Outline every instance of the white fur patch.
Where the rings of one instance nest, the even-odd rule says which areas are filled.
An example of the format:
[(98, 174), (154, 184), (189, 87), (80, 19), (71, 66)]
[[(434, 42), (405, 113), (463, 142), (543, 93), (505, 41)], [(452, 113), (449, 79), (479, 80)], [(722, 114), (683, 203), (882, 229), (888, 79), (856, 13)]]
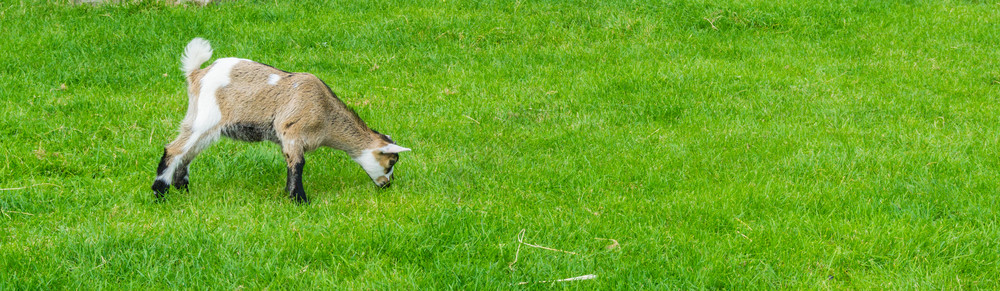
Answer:
[(279, 75), (275, 74), (270, 74), (268, 78), (267, 84), (272, 85), (276, 85), (281, 78)]
[(357, 157), (351, 158), (360, 165), (366, 172), (373, 181), (377, 181), (378, 177), (384, 177), (387, 179), (391, 178), (392, 170), (391, 169), (389, 173), (385, 173), (385, 168), (381, 166), (374, 156), (373, 152), (379, 149), (370, 149), (363, 152)]
[(186, 151), (191, 148), (200, 136), (213, 127), (221, 120), (221, 115), (216, 96), (217, 92), (231, 82), (231, 73), (236, 64), (244, 60), (243, 59), (233, 58), (224, 58), (216, 61), (205, 75), (200, 81), (201, 85), (197, 102), (197, 114), (192, 125), (192, 138), (188, 139), (187, 143), (184, 148)]

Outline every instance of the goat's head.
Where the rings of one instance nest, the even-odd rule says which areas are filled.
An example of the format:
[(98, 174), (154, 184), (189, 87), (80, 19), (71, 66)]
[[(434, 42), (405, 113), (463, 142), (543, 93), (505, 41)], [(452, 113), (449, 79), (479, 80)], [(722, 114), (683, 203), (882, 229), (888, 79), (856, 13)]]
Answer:
[(364, 151), (359, 155), (353, 158), (365, 171), (377, 186), (383, 188), (390, 186), (393, 178), (393, 173), (394, 167), (399, 160), (399, 152), (411, 151), (410, 149), (396, 145), (387, 135), (379, 134), (380, 138), (375, 147)]

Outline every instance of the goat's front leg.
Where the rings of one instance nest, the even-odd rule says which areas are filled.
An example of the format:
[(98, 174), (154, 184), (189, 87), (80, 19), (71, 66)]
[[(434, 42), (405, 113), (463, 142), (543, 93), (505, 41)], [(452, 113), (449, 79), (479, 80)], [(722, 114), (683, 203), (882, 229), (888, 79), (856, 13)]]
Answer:
[(304, 191), (302, 181), (302, 174), (305, 162), (303, 149), (299, 146), (294, 145), (294, 143), (283, 144), (283, 151), (286, 159), (287, 167), (287, 173), (286, 190), (289, 194), (289, 197), (299, 203), (308, 203), (309, 201)]

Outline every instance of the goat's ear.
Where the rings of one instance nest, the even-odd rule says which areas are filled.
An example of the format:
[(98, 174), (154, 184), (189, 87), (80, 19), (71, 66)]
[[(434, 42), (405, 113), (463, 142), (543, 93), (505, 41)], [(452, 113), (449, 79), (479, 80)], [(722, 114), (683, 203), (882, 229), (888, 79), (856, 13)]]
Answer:
[(410, 151), (411, 149), (399, 146), (395, 144), (390, 144), (385, 146), (380, 149), (381, 152), (386, 154), (397, 153), (401, 152)]

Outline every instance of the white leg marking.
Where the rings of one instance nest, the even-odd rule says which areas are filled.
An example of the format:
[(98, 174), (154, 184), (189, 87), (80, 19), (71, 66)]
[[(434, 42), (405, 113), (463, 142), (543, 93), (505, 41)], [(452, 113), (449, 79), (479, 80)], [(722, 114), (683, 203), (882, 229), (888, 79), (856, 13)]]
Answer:
[(171, 185), (173, 178), (175, 172), (181, 160), (181, 155), (179, 155), (174, 157), (171, 161), (169, 166), (165, 169), (163, 173), (156, 177), (156, 180), (160, 180), (164, 181), (167, 185)]
[(277, 83), (281, 78), (281, 77), (276, 74), (270, 74), (268, 79), (267, 84), (272, 85), (276, 85)]

